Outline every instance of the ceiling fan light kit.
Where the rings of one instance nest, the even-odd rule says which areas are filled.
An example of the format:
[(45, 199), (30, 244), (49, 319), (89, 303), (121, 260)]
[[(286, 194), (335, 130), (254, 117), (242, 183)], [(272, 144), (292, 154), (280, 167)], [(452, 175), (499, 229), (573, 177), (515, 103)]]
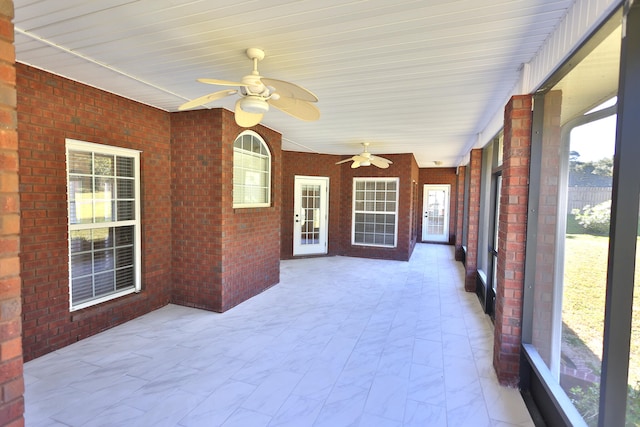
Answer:
[(264, 51), (258, 48), (250, 48), (246, 50), (247, 57), (253, 61), (253, 68), (251, 74), (245, 76), (238, 82), (217, 79), (203, 78), (197, 80), (202, 83), (224, 86), (238, 86), (237, 90), (223, 90), (203, 96), (182, 104), (178, 109), (180, 111), (201, 106), (222, 98), (238, 94), (240, 98), (235, 104), (235, 118), (238, 125), (244, 127), (249, 127), (257, 125), (268, 111), (271, 105), (295, 118), (306, 121), (318, 120), (320, 116), (320, 111), (313, 103), (318, 101), (317, 96), (308, 90), (298, 85), (284, 81), (262, 77), (258, 71), (257, 65), (265, 56)]
[(266, 113), (269, 109), (269, 104), (263, 99), (257, 96), (250, 95), (245, 97), (240, 100), (240, 107), (243, 111), (254, 114), (262, 114)]

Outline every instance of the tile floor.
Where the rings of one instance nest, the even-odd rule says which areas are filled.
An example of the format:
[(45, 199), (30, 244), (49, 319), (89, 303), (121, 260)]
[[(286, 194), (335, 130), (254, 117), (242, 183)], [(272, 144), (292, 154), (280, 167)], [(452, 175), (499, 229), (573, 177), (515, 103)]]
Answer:
[(481, 311), (476, 296), (463, 292), (463, 268), (454, 261), (451, 246), (418, 244), (410, 262), (387, 261), (341, 257), (288, 260), (281, 263), (281, 284), (222, 314), (171, 305), (110, 330), (25, 364), (26, 426), (331, 426), (493, 426), (534, 426), (518, 391), (498, 386), (492, 366), (492, 324)]

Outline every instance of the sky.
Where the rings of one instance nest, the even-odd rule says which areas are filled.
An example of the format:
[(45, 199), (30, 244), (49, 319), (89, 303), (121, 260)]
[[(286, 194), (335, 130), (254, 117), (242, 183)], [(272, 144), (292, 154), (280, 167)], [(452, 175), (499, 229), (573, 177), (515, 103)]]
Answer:
[[(615, 150), (616, 125), (617, 115), (613, 115), (603, 119), (591, 122), (575, 128), (571, 130), (570, 139), (570, 151), (574, 151), (580, 153), (579, 161), (584, 162), (596, 161), (605, 158), (612, 158)], [(615, 96), (585, 113), (585, 115), (601, 110), (614, 105), (617, 103), (617, 96)]]
[(571, 131), (570, 142), (570, 150), (578, 152), (580, 155), (577, 159), (582, 162), (587, 162), (599, 160), (603, 158), (609, 158), (613, 157), (615, 144), (616, 128), (616, 122), (617, 116), (613, 115), (600, 120), (576, 127)]

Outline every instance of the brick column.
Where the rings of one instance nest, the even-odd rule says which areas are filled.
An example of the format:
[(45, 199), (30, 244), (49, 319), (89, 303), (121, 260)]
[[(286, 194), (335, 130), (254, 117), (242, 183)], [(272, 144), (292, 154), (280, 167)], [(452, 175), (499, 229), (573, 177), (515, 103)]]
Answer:
[(13, 3), (9, 0), (0, 0), (0, 424), (7, 426), (24, 426), (23, 414), (24, 410), (23, 394), (24, 390), (21, 331), (21, 289), (19, 251), (20, 215), (19, 198), (17, 124), (16, 106), (14, 33), (12, 21), (13, 17)]
[(504, 385), (517, 386), (519, 379), (519, 371), (521, 336), (522, 302), (524, 283), (524, 275), (528, 197), (529, 169), (532, 114), (532, 98), (528, 95), (512, 97), (505, 108), (504, 141), (501, 200), (499, 219), (497, 275), (497, 289), (495, 313), (494, 364), (499, 382)]
[(463, 251), (462, 244), (463, 228), (464, 206), (464, 196), (465, 180), (466, 166), (458, 167), (457, 173), (456, 188), (455, 193), (456, 196), (456, 201), (455, 205), (456, 209), (456, 218), (454, 235), (455, 233), (455, 258), (457, 262), (463, 260)]
[(476, 288), (478, 253), (479, 221), (481, 187), (482, 149), (473, 149), (470, 154), (470, 161), (469, 165), (470, 169), (469, 196), (467, 239), (467, 249), (465, 265), (465, 290), (468, 292), (475, 292)]
[[(232, 111), (221, 109), (187, 111), (173, 114), (171, 118), (172, 138), (171, 154), (172, 174), (172, 269), (174, 280), (171, 302), (182, 305), (222, 312), (258, 294), (279, 281), (280, 265), (281, 183), (282, 165), (281, 134), (257, 124), (253, 129), (265, 140), (271, 154), (271, 206), (258, 208), (233, 209), (233, 145), (236, 138), (244, 129), (236, 125)], [(192, 184), (207, 181), (205, 186)]]

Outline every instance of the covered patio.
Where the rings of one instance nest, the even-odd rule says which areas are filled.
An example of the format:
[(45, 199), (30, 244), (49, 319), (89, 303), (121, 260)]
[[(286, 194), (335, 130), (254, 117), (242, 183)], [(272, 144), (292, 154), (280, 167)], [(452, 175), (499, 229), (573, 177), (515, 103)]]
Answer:
[(297, 426), (534, 426), (518, 390), (499, 386), (492, 364), (493, 324), (482, 311), (475, 294), (464, 292), (464, 267), (454, 260), (453, 246), (418, 244), (409, 262), (367, 259), (337, 256), (282, 261), (280, 283), (223, 314), (171, 305), (26, 363), (25, 423), (30, 426)]

